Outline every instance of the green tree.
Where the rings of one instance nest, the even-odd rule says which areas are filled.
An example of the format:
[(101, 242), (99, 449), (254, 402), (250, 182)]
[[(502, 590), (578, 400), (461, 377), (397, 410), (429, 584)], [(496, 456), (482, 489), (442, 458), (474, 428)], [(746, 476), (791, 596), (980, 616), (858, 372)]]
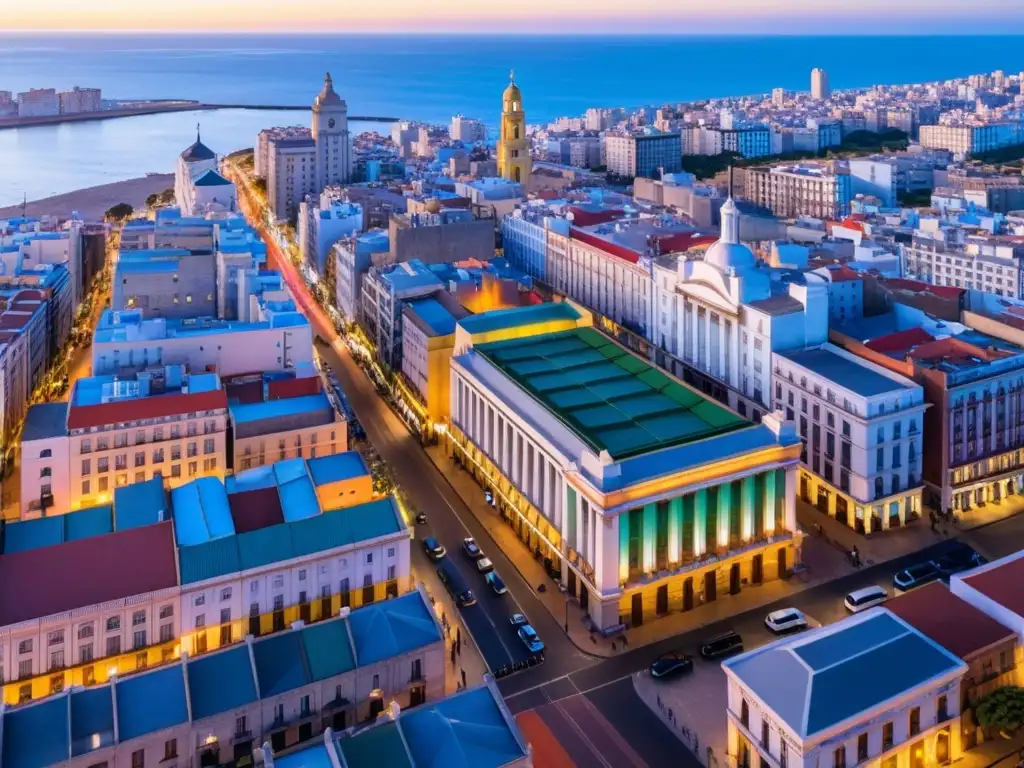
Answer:
[(154, 193), (149, 195), (146, 199), (146, 203), (147, 207), (151, 208), (155, 207), (160, 199), (160, 194)]
[(997, 690), (982, 699), (976, 707), (976, 715), (979, 724), (986, 728), (1008, 734), (1012, 734), (1018, 730), (1024, 721), (1024, 689), (1014, 686), (1008, 686)]
[(121, 202), (115, 205), (106, 211), (104, 218), (108, 221), (121, 221), (130, 217), (134, 213), (134, 208), (129, 204)]

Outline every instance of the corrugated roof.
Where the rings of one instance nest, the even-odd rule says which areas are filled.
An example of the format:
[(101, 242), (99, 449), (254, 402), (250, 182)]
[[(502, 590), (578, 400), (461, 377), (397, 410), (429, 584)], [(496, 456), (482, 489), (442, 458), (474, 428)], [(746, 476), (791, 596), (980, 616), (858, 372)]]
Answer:
[(72, 757), (78, 757), (111, 745), (114, 741), (114, 716), (112, 695), (109, 686), (105, 687), (73, 691), (70, 703)]
[(1020, 616), (1024, 616), (1024, 590), (1021, 586), (1024, 582), (1024, 557), (1018, 554), (1001, 561), (997, 561), (962, 579), (966, 584), (1005, 608)]
[(67, 714), (67, 701), (62, 697), (55, 697), (12, 710), (4, 714), (2, 749), (0, 753), (0, 763), (6, 768), (39, 768), (68, 761), (70, 745)]
[(183, 670), (180, 663), (152, 671), (130, 676), (117, 681), (115, 691), (117, 706), (118, 738), (122, 742), (188, 722), (188, 711)]
[[(384, 721), (352, 736), (342, 736), (336, 743), (344, 758), (347, 768), (379, 768), (383, 766), (390, 768), (413, 768), (413, 764), (397, 725), (392, 721)], [(434, 765), (433, 761), (429, 760), (426, 765)], [(404, 711), (399, 718), (404, 720)]]
[(237, 543), (234, 537), (226, 537), (191, 546), (182, 546), (178, 553), (182, 586), (238, 572), (242, 569)]
[(230, 407), (232, 421), (236, 424), (246, 424), (263, 420), (293, 416), (297, 414), (327, 410), (332, 410), (330, 402), (325, 394), (321, 393), (277, 399), (246, 404), (235, 404)]
[(5, 528), (3, 554), (12, 554), (113, 532), (112, 508), (107, 506), (84, 509), (62, 515), (8, 523)]
[(241, 534), (283, 523), (284, 519), (279, 496), (276, 486), (229, 494), (228, 499), (236, 533)]
[(203, 477), (171, 490), (171, 496), (177, 540), (180, 547), (197, 545), (208, 541), (233, 535), (235, 531), (226, 489), (224, 484), (218, 477)]
[(310, 474), (315, 485), (318, 486), (362, 476), (369, 475), (369, 470), (360, 454), (355, 450), (308, 460), (308, 465)]
[[(327, 744), (319, 743), (314, 746), (274, 758), (274, 768), (335, 768), (329, 755)], [(376, 768), (383, 766), (390, 768), (390, 763), (377, 761)], [(346, 768), (353, 768), (351, 765)]]
[(365, 607), (350, 614), (349, 621), (357, 658), (361, 667), (429, 645), (441, 639), (440, 630), (434, 618), (422, 600), (418, 599), (392, 600)]
[(578, 320), (581, 316), (568, 302), (557, 302), (489, 311), (467, 317), (459, 321), (459, 325), (469, 334), (477, 334), (557, 320)]
[(188, 662), (186, 667), (188, 676), (192, 718), (198, 720), (241, 707), (258, 700), (248, 646), (243, 644), (217, 654), (202, 656)]
[[(0, 626), (16, 623), (82, 607), (175, 587), (178, 583), (172, 524), (168, 522), (0, 556)], [(53, 589), (53, 583), (60, 583), (61, 589)]]
[(67, 429), (66, 425), (68, 406), (68, 402), (54, 402), (37, 404), (30, 406), (26, 415), (22, 435), (22, 443), (63, 436), (67, 435)]
[(356, 669), (356, 664), (345, 620), (315, 623), (302, 631), (302, 645), (307, 661), (309, 671), (313, 680), (323, 680)]
[(263, 698), (272, 697), (312, 682), (312, 677), (308, 669), (300, 632), (290, 631), (284, 633), (270, 636), (253, 645), (253, 651), (260, 691)]
[(156, 419), (188, 413), (227, 409), (227, 399), (223, 390), (214, 391), (184, 394), (178, 393), (135, 398), (129, 398), (93, 405), (70, 406), (68, 417), (68, 429), (86, 429), (90, 427), (131, 422), (146, 419)]
[(114, 507), (117, 530), (126, 530), (155, 523), (169, 518), (167, 496), (163, 486), (163, 478), (156, 476), (149, 480), (116, 488), (114, 492)]

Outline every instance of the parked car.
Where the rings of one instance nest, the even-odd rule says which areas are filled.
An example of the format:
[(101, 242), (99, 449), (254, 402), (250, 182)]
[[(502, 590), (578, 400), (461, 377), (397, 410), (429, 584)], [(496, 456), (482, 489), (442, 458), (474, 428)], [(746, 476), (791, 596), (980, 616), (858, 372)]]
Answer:
[(484, 557), (476, 560), (476, 565), (478, 572), (487, 574), (493, 571), (494, 569), (493, 563), (488, 558)]
[(942, 575), (931, 561), (914, 565), (895, 574), (893, 578), (894, 587), (902, 591), (906, 591), (936, 580)]
[(658, 679), (666, 679), (693, 671), (693, 659), (689, 656), (680, 652), (673, 651), (661, 655), (650, 664), (649, 671), (651, 677)]
[(496, 571), (492, 570), (486, 574), (485, 579), (487, 583), (497, 595), (502, 595), (507, 593), (507, 588), (503, 581)]
[(544, 645), (540, 640), (536, 632), (531, 625), (527, 624), (520, 627), (517, 634), (526, 647), (532, 653), (541, 653), (544, 649)]
[(471, 558), (481, 558), (483, 555), (482, 551), (476, 543), (474, 537), (468, 537), (463, 540), (463, 547), (465, 554)]
[(786, 608), (772, 612), (765, 618), (764, 622), (767, 628), (772, 632), (776, 634), (780, 634), (801, 631), (808, 628), (808, 623), (803, 613), (795, 608)]
[(423, 540), (424, 549), (429, 557), (436, 562), (442, 560), (446, 555), (446, 550), (434, 537), (429, 537)]
[(416, 514), (415, 519), (416, 524), (422, 525), (427, 523), (427, 516), (425, 512), (420, 512)]
[(844, 605), (849, 612), (853, 613), (857, 613), (883, 603), (887, 600), (889, 596), (885, 589), (877, 586), (871, 586), (849, 593), (844, 600)]
[(743, 642), (741, 636), (734, 631), (729, 631), (724, 634), (711, 639), (705, 642), (701, 647), (701, 656), (706, 659), (715, 659), (743, 651)]
[(516, 613), (511, 616), (509, 621), (511, 625), (516, 627), (526, 625), (529, 623), (527, 618), (524, 614), (520, 613)]
[(939, 572), (942, 578), (947, 579), (953, 574), (972, 569), (987, 563), (987, 559), (968, 547), (960, 549), (942, 556), (931, 562)]

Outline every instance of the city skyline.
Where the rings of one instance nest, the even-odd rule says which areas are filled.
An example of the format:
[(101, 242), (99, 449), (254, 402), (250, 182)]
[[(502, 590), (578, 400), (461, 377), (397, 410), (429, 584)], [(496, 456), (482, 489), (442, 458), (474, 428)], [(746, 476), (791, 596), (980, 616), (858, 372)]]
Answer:
[[(9, 32), (110, 32), (204, 33), (211, 32), (362, 33), (465, 33), (610, 34), (759, 34), (778, 35), (811, 33), (870, 34), (1005, 33), (1009, 22), (1024, 21), (1024, 10), (1016, 0), (982, 0), (967, 7), (952, 0), (905, 0), (898, 9), (883, 0), (866, 0), (853, 9), (831, 0), (777, 2), (768, 14), (758, 0), (691, 0), (682, 7), (672, 0), (644, 0), (627, 8), (606, 0), (587, 2), (583, 0), (524, 0), (513, 9), (502, 7), (467, 10), (452, 0), (443, 0), (426, 8), (409, 0), (396, 0), (384, 7), (368, 6), (331, 10), (309, 0), (296, 0), (282, 17), (279, 6), (266, 0), (221, 0), (214, 5), (196, 0), (184, 0), (174, 6), (151, 6), (141, 15), (124, 0), (99, 0), (85, 9), (70, 0), (41, 0), (30, 9), (12, 9), (6, 19)], [(887, 20), (883, 29), (878, 26), (879, 13)], [(39, 26), (40, 17), (48, 19), (45, 29)]]

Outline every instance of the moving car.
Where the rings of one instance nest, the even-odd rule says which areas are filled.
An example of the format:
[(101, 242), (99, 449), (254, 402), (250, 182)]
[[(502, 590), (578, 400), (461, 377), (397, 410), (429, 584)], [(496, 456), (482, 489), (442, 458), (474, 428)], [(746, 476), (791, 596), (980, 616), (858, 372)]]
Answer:
[(877, 586), (870, 586), (865, 588), (852, 592), (845, 597), (844, 604), (846, 609), (852, 613), (857, 613), (885, 602), (889, 596), (885, 589)]
[(664, 654), (653, 661), (648, 669), (651, 677), (658, 679), (666, 679), (693, 671), (693, 661), (691, 657), (680, 652), (673, 651)]
[(522, 626), (518, 629), (518, 636), (531, 653), (541, 653), (544, 649), (544, 644), (540, 641), (536, 632), (531, 625), (527, 624)]
[(486, 574), (492, 572), (494, 568), (493, 564), (488, 558), (484, 557), (477, 560), (476, 563), (477, 570), (481, 573), (485, 573)]
[(701, 647), (701, 656), (706, 659), (715, 659), (743, 651), (743, 642), (741, 636), (733, 630), (705, 642)]
[(474, 537), (468, 537), (463, 540), (463, 548), (467, 556), (471, 558), (479, 558), (483, 556), (482, 551), (476, 543)]
[(902, 591), (907, 591), (914, 588), (936, 580), (942, 575), (933, 563), (929, 561), (917, 564), (910, 567), (895, 574), (893, 578), (894, 587)]
[(443, 560), (437, 570), (438, 576), (450, 594), (460, 607), (468, 607), (474, 605), (476, 601), (474, 594), (469, 588), (464, 579), (452, 562), (448, 560)]
[(529, 624), (527, 617), (521, 613), (516, 613), (511, 616), (509, 621), (512, 626), (521, 626)]
[(446, 555), (446, 550), (434, 537), (429, 537), (423, 540), (424, 549), (429, 557), (436, 562), (442, 560)]
[(485, 580), (495, 593), (495, 594), (502, 595), (507, 593), (507, 588), (500, 576), (493, 570), (486, 574)]
[(808, 625), (806, 618), (802, 612), (794, 608), (786, 608), (772, 612), (765, 618), (764, 622), (767, 628), (775, 634), (779, 634), (800, 631), (807, 629)]

